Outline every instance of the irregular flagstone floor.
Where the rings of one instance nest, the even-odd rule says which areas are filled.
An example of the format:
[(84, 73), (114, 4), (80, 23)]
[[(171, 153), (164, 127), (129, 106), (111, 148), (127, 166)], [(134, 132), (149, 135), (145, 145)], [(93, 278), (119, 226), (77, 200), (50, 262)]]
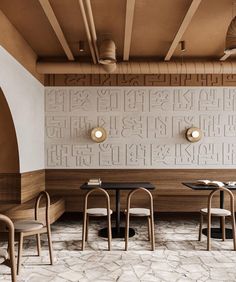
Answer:
[[(129, 251), (123, 251), (124, 247), (124, 240), (120, 239), (113, 239), (111, 252), (107, 251), (107, 240), (97, 236), (97, 230), (107, 225), (105, 220), (91, 220), (89, 236), (89, 241), (84, 252), (80, 251), (81, 245), (82, 223), (81, 219), (76, 219), (70, 220), (63, 218), (52, 225), (52, 234), (55, 262), (54, 266), (48, 265), (49, 261), (46, 236), (42, 235), (42, 257), (36, 256), (36, 246), (35, 238), (31, 238), (25, 240), (24, 249), (24, 256), (22, 259), (22, 269), (17, 281), (42, 282), (53, 281), (57, 282), (74, 281), (85, 282), (89, 281), (96, 282), (110, 282), (114, 281), (127, 282), (146, 281), (144, 282), (161, 281), (171, 282), (176, 281), (236, 281), (236, 252), (232, 251), (233, 245), (232, 240), (228, 240), (224, 241), (212, 239), (212, 251), (206, 251), (206, 238), (204, 235), (202, 242), (197, 242), (198, 232), (198, 220), (180, 218), (182, 219), (155, 219), (155, 229), (156, 249), (154, 252), (150, 251), (150, 244), (147, 240), (147, 222), (143, 219), (135, 219), (131, 221), (131, 227), (135, 227), (136, 235), (129, 240)], [(10, 281), (10, 274), (9, 270), (6, 266), (0, 265), (0, 281)]]

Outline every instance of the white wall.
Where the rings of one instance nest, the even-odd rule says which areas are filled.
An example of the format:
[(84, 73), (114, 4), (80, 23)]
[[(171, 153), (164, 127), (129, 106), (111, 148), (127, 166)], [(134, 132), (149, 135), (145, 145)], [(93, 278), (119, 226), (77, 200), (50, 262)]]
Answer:
[(0, 46), (0, 87), (1, 87), (9, 105), (15, 126), (19, 150), (20, 168), (20, 173), (24, 172), (42, 169), (45, 167), (44, 156), (44, 86), (37, 80), (8, 53), (4, 48)]
[[(46, 103), (46, 167), (51, 168), (236, 168), (236, 88), (231, 87), (91, 87), (46, 87)], [(107, 129), (109, 137), (104, 143), (99, 144), (92, 142), (89, 136), (89, 130), (99, 125)], [(204, 135), (201, 141), (196, 143), (189, 143), (185, 137), (186, 129), (193, 126), (200, 127)]]

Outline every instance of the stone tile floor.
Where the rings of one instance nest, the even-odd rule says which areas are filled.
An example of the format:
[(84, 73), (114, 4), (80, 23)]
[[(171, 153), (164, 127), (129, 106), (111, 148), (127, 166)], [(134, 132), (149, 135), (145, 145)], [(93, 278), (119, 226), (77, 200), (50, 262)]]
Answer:
[[(41, 258), (36, 256), (36, 246), (34, 238), (30, 238), (25, 240), (21, 274), (17, 281), (43, 282), (52, 281), (58, 282), (73, 281), (85, 282), (89, 281), (98, 282), (111, 282), (113, 281), (126, 282), (146, 281), (144, 282), (161, 281), (236, 281), (236, 253), (232, 251), (233, 244), (231, 239), (224, 242), (220, 240), (212, 240), (212, 251), (206, 251), (206, 238), (204, 235), (202, 243), (197, 241), (198, 233), (198, 219), (185, 218), (155, 219), (155, 227), (156, 249), (154, 252), (150, 251), (150, 245), (147, 239), (147, 225), (144, 219), (132, 220), (131, 225), (136, 229), (136, 234), (129, 242), (129, 251), (123, 251), (125, 242), (121, 239), (113, 239), (111, 252), (107, 252), (107, 240), (97, 237), (97, 230), (106, 225), (105, 221), (91, 220), (89, 239), (85, 252), (80, 251), (81, 245), (82, 223), (81, 219), (68, 220), (63, 218), (52, 225), (52, 233), (55, 261), (54, 266), (48, 265), (49, 259), (48, 254), (46, 237), (42, 234), (42, 245), (43, 249)], [(9, 268), (2, 265), (0, 267), (0, 281), (10, 281)]]

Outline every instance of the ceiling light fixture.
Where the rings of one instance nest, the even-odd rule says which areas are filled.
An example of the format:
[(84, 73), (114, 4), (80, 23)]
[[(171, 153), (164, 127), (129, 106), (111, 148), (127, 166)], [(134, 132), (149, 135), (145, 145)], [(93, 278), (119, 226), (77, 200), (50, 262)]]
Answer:
[(186, 50), (186, 48), (185, 41), (180, 41), (180, 44), (181, 52), (185, 52)]
[(102, 41), (99, 47), (99, 63), (105, 65), (117, 64), (116, 63), (116, 47), (114, 41), (113, 41), (110, 39), (106, 39)]
[(79, 41), (79, 52), (84, 52), (85, 51), (84, 44), (85, 46), (84, 41)]

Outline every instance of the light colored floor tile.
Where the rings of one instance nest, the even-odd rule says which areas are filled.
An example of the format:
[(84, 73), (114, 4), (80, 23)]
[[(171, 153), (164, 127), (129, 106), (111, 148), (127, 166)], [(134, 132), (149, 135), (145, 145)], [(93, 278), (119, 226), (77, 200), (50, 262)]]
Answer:
[[(52, 233), (55, 261), (53, 266), (49, 265), (49, 261), (46, 236), (42, 236), (42, 257), (35, 256), (36, 252), (36, 243), (34, 237), (25, 240), (21, 274), (18, 278), (18, 282), (75, 282), (111, 282), (115, 281), (126, 282), (144, 281), (142, 282), (177, 281), (183, 282), (188, 281), (236, 281), (236, 269), (235, 265), (236, 259), (235, 252), (232, 251), (233, 245), (231, 239), (224, 242), (220, 240), (212, 240), (212, 252), (206, 252), (206, 237), (203, 236), (202, 242), (197, 242), (198, 234), (198, 220), (186, 220), (182, 219), (176, 220), (155, 220), (155, 231), (156, 249), (154, 252), (150, 251), (150, 242), (147, 241), (147, 234), (146, 221), (142, 219), (131, 221), (131, 227), (135, 228), (136, 232), (135, 236), (129, 240), (129, 251), (124, 251), (124, 239), (112, 239), (112, 252), (107, 251), (107, 240), (97, 236), (97, 231), (106, 225), (106, 221), (100, 220), (99, 221), (91, 220), (89, 239), (85, 252), (81, 250), (82, 222), (73, 220), (60, 220), (52, 225)], [(10, 270), (6, 266), (0, 265), (0, 281), (10, 281)], [(0, 246), (6, 247), (6, 244), (1, 243)]]

